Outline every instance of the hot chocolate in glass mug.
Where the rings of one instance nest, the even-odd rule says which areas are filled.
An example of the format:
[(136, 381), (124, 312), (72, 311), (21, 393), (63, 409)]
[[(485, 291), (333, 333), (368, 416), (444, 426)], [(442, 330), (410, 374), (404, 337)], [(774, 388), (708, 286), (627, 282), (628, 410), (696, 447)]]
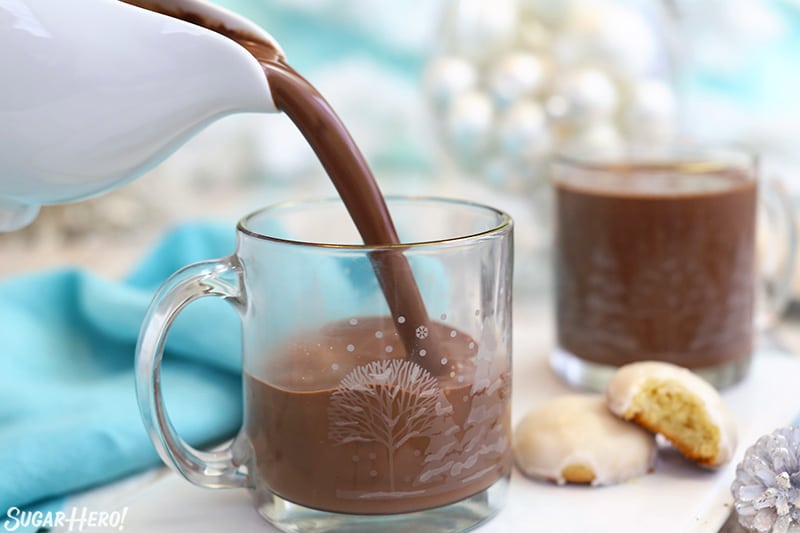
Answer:
[[(403, 245), (365, 246), (340, 200), (280, 204), (246, 216), (237, 226), (238, 250), (230, 257), (191, 265), (177, 272), (156, 294), (144, 323), (137, 352), (137, 393), (145, 424), (162, 458), (195, 484), (213, 488), (248, 487), (261, 515), (284, 531), (456, 531), (469, 529), (496, 513), (504, 502), (510, 471), (510, 433), (512, 221), (505, 213), (477, 204), (442, 199), (390, 198), (388, 204)], [(178, 436), (164, 409), (159, 374), (165, 340), (172, 321), (187, 304), (208, 295), (228, 300), (240, 314), (242, 323), (245, 421), (232, 445), (212, 453), (194, 450)], [(425, 310), (401, 311), (409, 293), (419, 294)], [(412, 277), (396, 275), (408, 268)]]
[[(754, 347), (754, 333), (778, 317), (789, 295), (795, 250), (795, 225), (790, 202), (774, 182), (760, 182), (757, 155), (743, 148), (688, 145), (635, 147), (625, 154), (561, 154), (554, 159), (551, 178), (555, 192), (555, 250), (557, 347), (550, 358), (553, 368), (569, 384), (601, 390), (616, 367), (639, 360), (661, 360), (691, 368), (720, 388), (738, 382), (746, 375)], [(782, 255), (769, 276), (759, 272), (759, 260), (776, 245), (782, 246)], [(773, 222), (768, 242), (757, 255), (757, 215)]]
[[(385, 529), (426, 531), (468, 529), (495, 513), (502, 506), (510, 468), (511, 220), (503, 213), (473, 204), (435, 200), (394, 200), (394, 224), (368, 165), (339, 118), (316, 89), (291, 67), (278, 43), (254, 23), (203, 0), (86, 0), (68, 3), (55, 0), (12, 0), (0, 3), (0, 36), (10, 76), (0, 84), (0, 100), (10, 102), (0, 145), (0, 232), (29, 225), (42, 205), (79, 200), (117, 188), (153, 167), (206, 124), (234, 112), (284, 112), (305, 136), (340, 195), (342, 203), (284, 205), (253, 214), (239, 223), (239, 251), (230, 257), (189, 267), (170, 278), (152, 304), (137, 352), (137, 396), (147, 428), (162, 458), (195, 483), (212, 487), (250, 487), (261, 514), (281, 529), (299, 531)], [(241, 312), (243, 324), (246, 422), (233, 446), (212, 454), (193, 450), (176, 434), (163, 408), (159, 372), (164, 340), (175, 315), (192, 300), (210, 295), (226, 298)], [(125, 69), (107, 68), (126, 56)], [(407, 229), (397, 237), (395, 223)], [(26, 31), (32, 20), (39, 31)]]

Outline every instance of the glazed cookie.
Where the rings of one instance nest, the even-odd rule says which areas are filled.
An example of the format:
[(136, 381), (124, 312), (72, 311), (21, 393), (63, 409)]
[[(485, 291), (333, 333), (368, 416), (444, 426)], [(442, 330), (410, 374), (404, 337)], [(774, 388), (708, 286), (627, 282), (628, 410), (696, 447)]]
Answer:
[(620, 418), (632, 421), (654, 432), (663, 434), (682, 454), (704, 466), (711, 467), (719, 466), (730, 460), (735, 450), (737, 437), (734, 419), (723, 403), (718, 393), (710, 384), (687, 369), (664, 362), (647, 361), (626, 365), (617, 370), (607, 385), (606, 394), (609, 409)]
[(547, 401), (535, 408), (517, 425), (513, 438), (513, 448), (516, 464), (523, 473), (530, 476), (554, 481), (560, 484), (568, 482), (601, 485), (615, 484), (646, 473), (652, 469), (656, 451), (655, 439), (650, 433), (632, 424), (619, 420), (609, 412), (603, 397), (599, 395), (564, 395)]

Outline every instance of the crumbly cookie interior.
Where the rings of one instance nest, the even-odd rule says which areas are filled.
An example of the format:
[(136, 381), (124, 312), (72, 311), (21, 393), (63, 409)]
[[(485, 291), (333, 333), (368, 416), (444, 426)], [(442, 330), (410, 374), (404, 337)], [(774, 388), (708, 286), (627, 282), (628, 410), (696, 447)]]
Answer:
[(711, 464), (718, 455), (721, 437), (720, 429), (711, 419), (701, 399), (676, 380), (662, 380), (649, 378), (645, 381), (633, 397), (630, 406), (624, 414), (625, 420), (631, 420), (656, 433), (661, 433), (680, 451), (688, 457), (702, 464)]

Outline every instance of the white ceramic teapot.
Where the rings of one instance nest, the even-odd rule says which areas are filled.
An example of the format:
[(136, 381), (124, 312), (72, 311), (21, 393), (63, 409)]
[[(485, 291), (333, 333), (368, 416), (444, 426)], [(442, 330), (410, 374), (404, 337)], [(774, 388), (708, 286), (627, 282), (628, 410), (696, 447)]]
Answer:
[[(263, 70), (252, 55), (233, 40), (198, 25), (115, 0), (0, 0), (0, 219), (0, 232), (24, 227), (34, 219), (40, 205), (69, 202), (101, 194), (139, 176), (163, 160), (194, 133), (221, 116), (238, 112), (276, 112)], [(245, 19), (202, 0), (147, 0), (148, 5), (163, 11), (191, 13), (267, 43), (282, 55), (280, 47), (268, 33)]]

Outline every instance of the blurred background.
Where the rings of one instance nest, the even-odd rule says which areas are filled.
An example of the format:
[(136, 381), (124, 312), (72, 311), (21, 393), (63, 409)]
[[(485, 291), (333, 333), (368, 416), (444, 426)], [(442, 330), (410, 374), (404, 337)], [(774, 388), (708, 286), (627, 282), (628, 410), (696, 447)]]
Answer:
[[(675, 138), (743, 143), (762, 152), (765, 175), (780, 177), (794, 198), (800, 198), (800, 67), (800, 2), (793, 0), (409, 0), (402, 2), (352, 0), (217, 0), (269, 30), (282, 45), (291, 64), (321, 90), (341, 116), (370, 161), (385, 192), (444, 195), (481, 201), (508, 210), (517, 221), (517, 286), (524, 296), (540, 296), (547, 286), (549, 225), (546, 161), (552, 151), (564, 147), (583, 149), (620, 147), (630, 139), (653, 142)], [(285, 116), (237, 114), (212, 124), (149, 174), (111, 194), (78, 204), (45, 208), (31, 228), (0, 236), (0, 248), (9, 260), (0, 262), (0, 277), (65, 264), (87, 267), (109, 276), (121, 276), (167, 228), (181, 221), (212, 218), (232, 222), (255, 208), (284, 199), (335, 194), (313, 153)]]

